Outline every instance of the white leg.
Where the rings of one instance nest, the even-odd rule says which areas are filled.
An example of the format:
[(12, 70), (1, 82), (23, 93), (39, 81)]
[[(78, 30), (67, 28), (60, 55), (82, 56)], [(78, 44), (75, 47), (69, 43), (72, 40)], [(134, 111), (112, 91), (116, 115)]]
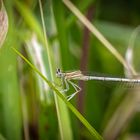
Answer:
[(81, 88), (77, 85), (69, 80), (68, 82), (72, 85), (76, 92), (75, 92), (72, 94), (68, 96), (67, 95), (67, 100), (70, 101), (77, 93), (81, 91)]
[[(62, 79), (63, 86), (66, 86), (66, 88), (60, 91), (63, 93), (67, 92), (69, 89), (69, 85), (66, 79)], [(63, 82), (63, 80), (64, 80), (64, 81)]]

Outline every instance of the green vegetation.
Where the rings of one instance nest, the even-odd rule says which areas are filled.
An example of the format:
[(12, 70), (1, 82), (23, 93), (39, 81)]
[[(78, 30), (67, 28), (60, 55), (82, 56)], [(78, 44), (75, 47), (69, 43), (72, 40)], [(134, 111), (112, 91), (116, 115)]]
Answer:
[[(139, 103), (140, 101), (139, 90), (135, 89), (125, 89), (123, 84), (120, 85), (104, 83), (102, 84), (95, 81), (88, 81), (84, 82), (78, 81), (74, 82), (83, 89), (72, 100), (67, 101), (66, 97), (74, 92), (72, 85), (67, 93), (63, 93), (61, 89), (65, 88), (60, 79), (56, 77), (56, 69), (60, 67), (63, 71), (78, 70), (104, 73), (116, 76), (131, 77), (138, 75), (139, 71), (139, 28), (134, 28), (139, 25), (140, 19), (138, 15), (138, 3), (134, 2), (122, 3), (121, 0), (114, 2), (109, 0), (105, 2), (101, 0), (72, 1), (66, 0), (61, 1), (57, 0), (30, 0), (20, 1), (16, 0), (4, 1), (0, 0), (0, 54), (0, 140), (39, 140), (54, 139), (71, 140), (75, 139), (100, 140), (104, 139), (111, 140), (121, 140), (132, 139), (136, 137), (140, 139)], [(129, 13), (129, 17), (126, 13)]]

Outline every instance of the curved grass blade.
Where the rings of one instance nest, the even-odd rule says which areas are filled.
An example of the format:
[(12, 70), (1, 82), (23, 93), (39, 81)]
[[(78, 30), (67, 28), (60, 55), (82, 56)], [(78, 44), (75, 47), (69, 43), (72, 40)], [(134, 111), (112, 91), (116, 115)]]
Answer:
[(99, 41), (114, 55), (117, 59), (126, 69), (130, 69), (131, 73), (134, 74), (136, 73), (132, 66), (127, 64), (125, 60), (121, 55), (109, 41), (102, 35), (90, 21), (77, 9), (71, 1), (67, 0), (63, 0), (63, 2), (73, 13), (86, 27), (90, 30), (92, 34), (94, 34)]
[(12, 47), (13, 51), (23, 59), (34, 71), (38, 73), (49, 86), (52, 90), (54, 90), (57, 95), (58, 95), (61, 100), (63, 100), (63, 101), (68, 107), (76, 116), (83, 124), (89, 131), (94, 138), (96, 140), (103, 140), (103, 138), (101, 136), (90, 124), (76, 109), (71, 103), (67, 101), (67, 99), (62, 95), (64, 94), (61, 94), (57, 88), (43, 75), (42, 74), (32, 63), (29, 63), (31, 62), (27, 60), (19, 51)]
[[(38, 0), (39, 4), (42, 23), (42, 28), (31, 11), (23, 2), (16, 1), (16, 7), (18, 11), (30, 29), (35, 33), (37, 37), (44, 45), (43, 45), (46, 50), (44, 53), (45, 53), (44, 58), (45, 61), (46, 59), (46, 63), (47, 65), (46, 70), (51, 81), (55, 81), (53, 79), (54, 76), (52, 72), (53, 71), (52, 67), (51, 54), (50, 56), (51, 49), (48, 42), (48, 38), (46, 34), (47, 32), (45, 28), (44, 13), (43, 14), (42, 2), (39, 0)], [(60, 104), (59, 100), (54, 96), (57, 113), (58, 123), (59, 124), (60, 136), (62, 140), (67, 138), (68, 136), (69, 138), (69, 140), (71, 140), (72, 135), (69, 118), (65, 116), (68, 114), (68, 113), (66, 109), (66, 106)], [(51, 7), (51, 3), (48, 3), (47, 7)], [(49, 20), (48, 17), (47, 15), (47, 20)], [(63, 121), (64, 119), (62, 118), (65, 118), (65, 121)], [(49, 8), (46, 9), (49, 11)], [(51, 14), (50, 17), (52, 17)], [(46, 26), (47, 27), (49, 28), (50, 27)], [(41, 53), (40, 53), (41, 55), (43, 54)], [(49, 95), (48, 93), (47, 95)], [(49, 99), (48, 97), (47, 99)], [(62, 110), (64, 111), (61, 111)]]

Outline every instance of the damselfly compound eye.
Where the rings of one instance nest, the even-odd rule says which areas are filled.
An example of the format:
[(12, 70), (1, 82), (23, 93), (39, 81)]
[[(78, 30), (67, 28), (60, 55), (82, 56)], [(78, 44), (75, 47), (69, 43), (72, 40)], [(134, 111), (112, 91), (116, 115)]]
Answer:
[(60, 71), (60, 69), (58, 67), (57, 70), (58, 74)]
[(62, 71), (58, 68), (57, 67), (56, 74), (58, 74)]
[(61, 73), (62, 74), (60, 69), (58, 67), (56, 71), (56, 76), (59, 77), (61, 77)]

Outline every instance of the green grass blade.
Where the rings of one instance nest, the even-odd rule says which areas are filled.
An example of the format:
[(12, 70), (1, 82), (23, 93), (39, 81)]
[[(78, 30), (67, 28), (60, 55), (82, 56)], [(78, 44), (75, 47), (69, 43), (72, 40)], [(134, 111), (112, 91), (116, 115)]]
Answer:
[[(57, 31), (58, 39), (60, 46), (60, 51), (61, 57), (62, 67), (66, 69), (70, 69), (71, 66), (73, 62), (72, 63), (73, 59), (73, 58), (70, 52), (69, 45), (68, 32), (68, 28), (67, 30), (65, 19), (66, 21), (65, 16), (64, 6), (62, 2), (63, 1), (55, 1), (53, 0), (53, 9), (54, 15)], [(67, 57), (68, 56), (72, 59), (69, 59), (69, 63), (68, 64)]]
[[(48, 39), (46, 33), (44, 17), (43, 12), (41, 1), (39, 1), (39, 3), (41, 15), (43, 30), (41, 27), (35, 17), (32, 13), (30, 9), (23, 3), (18, 1), (15, 1), (16, 7), (19, 12), (23, 18), (25, 22), (31, 30), (35, 32), (38, 38), (41, 40), (42, 44), (44, 44), (45, 47), (43, 49), (45, 48), (46, 50), (44, 51), (47, 65), (46, 72), (47, 72), (49, 76), (48, 76), (51, 81), (55, 81), (53, 80), (52, 65), (52, 61), (50, 53), (51, 51), (49, 46)], [(71, 130), (69, 116), (66, 121), (66, 118), (64, 123), (63, 118), (64, 120), (66, 113), (67, 115), (68, 117), (68, 111), (67, 111), (66, 107), (59, 105), (61, 104), (60, 102), (62, 101), (58, 101), (57, 97), (55, 96), (54, 95), (55, 99), (55, 103), (57, 111), (58, 120), (60, 133), (62, 139), (66, 139), (68, 137), (66, 136), (72, 137), (72, 133)], [(59, 111), (63, 108), (63, 112)], [(66, 129), (67, 128), (69, 129)]]
[(66, 100), (66, 99), (53, 84), (44, 76), (42, 74), (39, 70), (38, 72), (38, 68), (37, 70), (36, 67), (25, 58), (19, 51), (14, 48), (12, 48), (14, 52), (18, 54), (22, 59), (24, 59), (25, 62), (28, 63), (29, 66), (42, 77), (44, 81), (48, 84), (51, 89), (55, 91), (55, 93), (59, 96), (62, 101), (63, 99), (63, 103), (64, 101), (65, 103), (69, 108), (76, 116), (83, 124), (89, 131), (94, 138), (98, 140), (102, 140), (103, 139), (100, 135), (89, 123), (76, 109), (71, 103)]
[[(70, 121), (67, 108), (63, 102), (57, 98), (56, 94), (54, 94), (55, 102), (57, 113), (59, 126), (60, 134), (62, 140), (69, 139), (67, 140), (72, 140), (72, 132), (70, 124)], [(51, 79), (54, 81), (54, 77), (53, 73), (51, 57), (49, 47), (49, 45), (46, 33), (47, 32), (46, 30), (44, 17), (42, 5), (41, 0), (39, 0), (40, 11), (41, 15), (42, 24), (44, 36), (45, 44), (47, 53), (48, 61), (49, 66), (50, 70)], [(50, 16), (51, 17), (52, 17), (51, 13)], [(47, 5), (50, 6), (51, 8), (51, 5)]]
[(43, 42), (44, 42), (44, 38), (42, 32), (42, 30), (39, 23), (36, 19), (35, 17), (29, 9), (30, 8), (26, 8), (28, 7), (22, 2), (18, 2), (20, 1), (15, 0), (15, 4), (18, 11), (21, 15), (23, 19), (24, 19), (26, 23), (30, 28), (30, 29), (36, 33), (39, 39)]

